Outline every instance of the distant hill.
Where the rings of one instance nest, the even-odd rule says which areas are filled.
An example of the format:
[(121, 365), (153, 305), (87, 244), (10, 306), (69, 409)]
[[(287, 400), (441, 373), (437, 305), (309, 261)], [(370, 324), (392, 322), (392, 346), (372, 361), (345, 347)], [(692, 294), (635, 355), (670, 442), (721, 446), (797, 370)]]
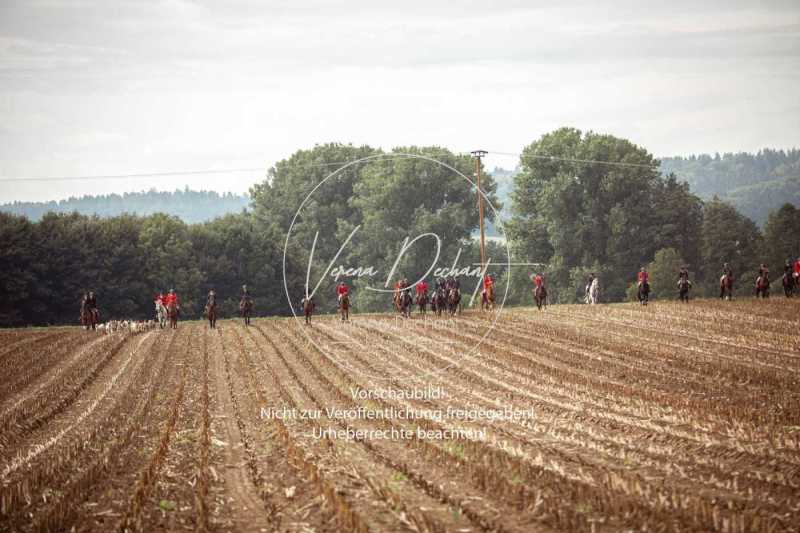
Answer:
[(730, 203), (741, 212), (763, 227), (770, 212), (789, 202), (800, 208), (800, 149), (780, 150), (764, 149), (755, 154), (745, 153), (731, 153), (710, 155), (706, 154), (683, 157), (669, 157), (661, 158), (661, 169), (664, 174), (674, 173), (679, 179), (688, 182), (693, 192), (704, 199), (709, 199), (716, 195), (721, 199)]
[(159, 212), (167, 213), (178, 217), (187, 223), (195, 223), (204, 222), (231, 213), (238, 213), (249, 206), (250, 198), (246, 195), (237, 195), (230, 193), (221, 194), (214, 191), (194, 191), (185, 189), (166, 192), (153, 190), (142, 192), (93, 196), (72, 197), (66, 200), (45, 202), (15, 202), (0, 205), (0, 211), (26, 216), (33, 221), (40, 220), (44, 214), (50, 211), (64, 213), (76, 212), (86, 215), (97, 215), (101, 217), (110, 217), (125, 213), (147, 216)]

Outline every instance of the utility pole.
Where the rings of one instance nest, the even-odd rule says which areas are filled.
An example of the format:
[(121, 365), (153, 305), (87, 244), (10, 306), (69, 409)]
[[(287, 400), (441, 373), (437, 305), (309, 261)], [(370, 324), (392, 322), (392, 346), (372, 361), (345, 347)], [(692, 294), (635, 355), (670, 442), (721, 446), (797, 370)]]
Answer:
[(479, 229), (480, 233), (480, 252), (481, 270), (482, 274), (486, 266), (485, 242), (484, 227), (484, 207), (482, 190), (481, 185), (481, 160), (488, 152), (484, 150), (476, 150), (471, 152), (471, 155), (475, 158), (476, 166), (476, 181), (478, 192)]

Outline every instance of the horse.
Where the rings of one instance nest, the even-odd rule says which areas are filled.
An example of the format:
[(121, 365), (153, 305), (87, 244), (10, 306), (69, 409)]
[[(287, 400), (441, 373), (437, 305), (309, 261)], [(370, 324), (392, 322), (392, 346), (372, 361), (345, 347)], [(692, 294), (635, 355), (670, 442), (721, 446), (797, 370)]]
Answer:
[(452, 287), (449, 291), (447, 299), (447, 306), (448, 310), (451, 315), (455, 315), (456, 313), (461, 314), (461, 297), (460, 290), (456, 287)]
[(794, 294), (796, 282), (794, 277), (791, 272), (786, 272), (782, 277), (782, 284), (784, 291), (784, 293), (787, 298), (791, 298)]
[(540, 311), (544, 305), (545, 308), (547, 305), (547, 291), (543, 284), (536, 287), (533, 291), (534, 300), (537, 307)]
[(599, 297), (600, 293), (599, 280), (598, 278), (594, 278), (592, 282), (587, 287), (586, 292), (586, 296), (585, 300), (587, 304), (594, 305), (599, 303)]
[(644, 281), (644, 282), (640, 283), (638, 288), (637, 295), (640, 305), (646, 306), (649, 300), (650, 286), (648, 282)]
[(349, 321), (349, 295), (345, 294), (340, 297), (339, 303), (339, 309), (341, 316), (341, 321)]
[(447, 299), (443, 288), (439, 287), (433, 293), (431, 301), (431, 309), (437, 316), (441, 316), (442, 312), (447, 308)]
[(168, 304), (167, 309), (168, 318), (170, 323), (170, 329), (177, 329), (179, 311), (178, 307), (177, 302), (173, 300)]
[[(305, 319), (305, 323), (310, 325), (312, 316), (315, 306), (313, 299), (311, 297), (307, 297), (303, 299), (302, 304)], [(249, 317), (248, 322), (249, 324)]]
[(681, 302), (688, 303), (689, 299), (689, 291), (692, 285), (690, 281), (686, 278), (680, 278), (677, 285), (679, 292), (679, 299)]
[(254, 303), (252, 299), (248, 297), (242, 299), (239, 304), (240, 314), (244, 319), (245, 326), (250, 326), (250, 318), (254, 307)]
[(207, 318), (209, 322), (210, 329), (215, 329), (216, 321), (216, 303), (210, 303), (205, 306), (204, 313)]
[(88, 309), (83, 305), (80, 314), (81, 324), (83, 325), (85, 330), (95, 330), (97, 325), (99, 321), (99, 312), (96, 308)]
[(720, 299), (732, 300), (733, 294), (733, 277), (728, 274), (724, 274), (720, 279)]
[(402, 290), (399, 295), (397, 304), (400, 312), (402, 316), (406, 318), (410, 318), (413, 300), (411, 295), (408, 290)]
[(493, 310), (495, 306), (495, 302), (494, 287), (492, 283), (481, 293), (481, 311), (488, 309)]
[(428, 297), (427, 293), (421, 293), (417, 295), (416, 302), (418, 306), (419, 313), (424, 316), (427, 312)]
[(167, 310), (161, 302), (155, 302), (155, 308), (157, 321), (161, 329), (165, 328), (167, 321)]
[(757, 277), (755, 284), (755, 292), (756, 298), (769, 298), (770, 282), (768, 276), (762, 275)]

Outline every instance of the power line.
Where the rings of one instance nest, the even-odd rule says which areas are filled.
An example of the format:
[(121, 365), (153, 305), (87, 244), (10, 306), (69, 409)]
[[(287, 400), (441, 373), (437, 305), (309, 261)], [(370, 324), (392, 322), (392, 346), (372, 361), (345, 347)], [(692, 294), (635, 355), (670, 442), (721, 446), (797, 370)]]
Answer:
[[(122, 179), (134, 179), (177, 176), (206, 175), (264, 171), (269, 167), (253, 167), (251, 168), (241, 168), (176, 171), (99, 175), (58, 176), (46, 177), (42, 176), (32, 177), (0, 177), (0, 182), (36, 182), (59, 181), (105, 180)], [(652, 168), (656, 165), (571, 158), (545, 155), (541, 154), (529, 154), (525, 157), (549, 160), (593, 164), (599, 164), (625, 167)], [(294, 168), (304, 168), (341, 166), (353, 162), (353, 160), (322, 163), (312, 163), (300, 165)], [(507, 152), (488, 150), (489, 155), (503, 155), (521, 157), (520, 153)], [(440, 152), (439, 155), (467, 156), (469, 152)], [(397, 154), (396, 158), (402, 158), (401, 154)], [(388, 152), (386, 156), (392, 156)]]

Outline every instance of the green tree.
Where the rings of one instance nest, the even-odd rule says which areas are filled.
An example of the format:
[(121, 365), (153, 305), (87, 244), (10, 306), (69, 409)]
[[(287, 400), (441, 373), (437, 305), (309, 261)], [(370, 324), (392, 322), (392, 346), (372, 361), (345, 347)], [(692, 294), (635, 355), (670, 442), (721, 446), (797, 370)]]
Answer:
[(786, 202), (781, 208), (770, 213), (764, 231), (764, 247), (763, 254), (773, 273), (774, 278), (782, 274), (783, 266), (787, 260), (794, 261), (800, 258), (800, 244), (798, 244), (798, 236), (800, 236), (800, 209)]
[(515, 177), (515, 189), (512, 195), (512, 217), (507, 226), (518, 259), (535, 262), (548, 262), (551, 274), (551, 292), (559, 301), (575, 301), (582, 297), (583, 273), (591, 269), (616, 274), (604, 276), (605, 299), (618, 300), (624, 296), (627, 283), (622, 273), (634, 270), (651, 258), (657, 247), (657, 217), (653, 210), (654, 190), (660, 179), (655, 159), (645, 150), (624, 139), (568, 128), (563, 128), (545, 135), (524, 149), (520, 161), (521, 172)]
[(0, 213), (0, 275), (0, 292), (4, 295), (0, 302), (0, 325), (23, 325), (29, 320), (32, 314), (31, 310), (36, 307), (31, 300), (37, 282), (37, 278), (32, 268), (36, 252), (33, 246), (35, 228), (33, 224), (24, 217), (4, 213)]
[(654, 259), (649, 265), (648, 269), (649, 275), (652, 299), (673, 299), (677, 293), (677, 278), (681, 267), (686, 264), (676, 249), (672, 248), (665, 248), (656, 252)]
[(705, 268), (703, 278), (706, 291), (710, 294), (718, 293), (719, 281), (724, 263), (728, 263), (733, 270), (738, 292), (748, 294), (757, 274), (763, 238), (754, 222), (736, 211), (733, 207), (715, 197), (705, 205), (702, 229), (702, 260)]

